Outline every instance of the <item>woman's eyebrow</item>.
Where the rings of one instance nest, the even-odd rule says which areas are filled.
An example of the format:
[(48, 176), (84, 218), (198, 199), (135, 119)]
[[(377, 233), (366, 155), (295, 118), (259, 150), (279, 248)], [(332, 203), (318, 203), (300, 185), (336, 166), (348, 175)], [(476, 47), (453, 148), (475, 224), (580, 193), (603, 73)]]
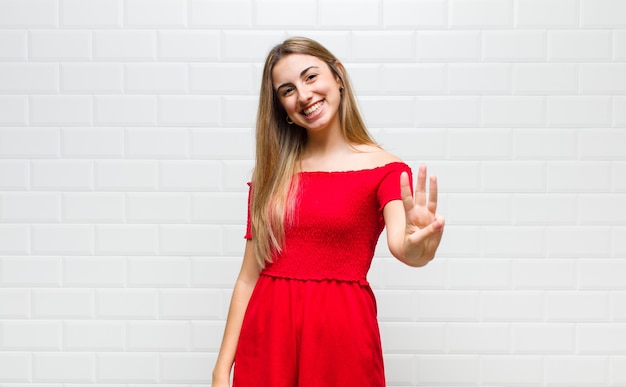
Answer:
[[(301, 77), (305, 75), (310, 69), (315, 68), (320, 68), (317, 66), (310, 66), (301, 71), (300, 76)], [(285, 82), (277, 87), (276, 90), (278, 90), (283, 87), (288, 85), (292, 83), (288, 82)]]

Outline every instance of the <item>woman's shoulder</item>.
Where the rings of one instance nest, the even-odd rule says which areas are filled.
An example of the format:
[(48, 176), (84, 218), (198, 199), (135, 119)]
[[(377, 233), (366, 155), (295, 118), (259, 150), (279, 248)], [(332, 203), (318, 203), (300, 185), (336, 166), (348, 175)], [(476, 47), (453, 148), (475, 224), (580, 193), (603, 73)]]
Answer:
[(375, 145), (365, 144), (360, 145), (356, 145), (355, 148), (360, 154), (364, 169), (381, 167), (390, 164), (395, 163), (399, 163), (403, 162), (400, 158), (379, 147)]

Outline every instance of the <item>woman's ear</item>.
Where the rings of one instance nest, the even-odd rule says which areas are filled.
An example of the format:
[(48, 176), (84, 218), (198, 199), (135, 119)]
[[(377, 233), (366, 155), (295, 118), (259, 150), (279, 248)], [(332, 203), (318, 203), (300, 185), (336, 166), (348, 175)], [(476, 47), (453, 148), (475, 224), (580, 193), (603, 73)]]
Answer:
[(345, 75), (345, 70), (341, 62), (337, 60), (336, 60), (334, 64), (337, 72), (339, 73), (335, 75), (336, 80), (338, 83), (339, 88), (342, 89), (344, 88), (343, 79)]

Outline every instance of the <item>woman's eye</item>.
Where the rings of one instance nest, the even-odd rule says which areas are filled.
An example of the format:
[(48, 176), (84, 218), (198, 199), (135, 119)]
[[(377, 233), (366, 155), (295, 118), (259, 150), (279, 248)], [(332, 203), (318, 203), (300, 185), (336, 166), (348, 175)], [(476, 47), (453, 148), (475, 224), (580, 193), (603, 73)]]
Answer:
[(286, 96), (292, 93), (294, 89), (291, 87), (287, 87), (283, 89), (282, 95), (285, 96)]
[(306, 78), (307, 82), (308, 81), (314, 80), (317, 76), (317, 74), (309, 74)]

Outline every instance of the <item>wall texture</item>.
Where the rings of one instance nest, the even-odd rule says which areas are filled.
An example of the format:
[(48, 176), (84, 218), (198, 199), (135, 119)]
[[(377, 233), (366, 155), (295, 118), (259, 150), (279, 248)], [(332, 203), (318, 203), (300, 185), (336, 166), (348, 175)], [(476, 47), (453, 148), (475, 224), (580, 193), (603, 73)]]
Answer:
[(208, 386), (232, 287), (242, 257), (247, 185), (253, 160), (253, 129), (262, 62), (268, 49), (289, 35), (305, 35), (318, 39), (343, 60), (355, 84), (365, 119), (380, 144), (415, 166), (425, 162), (441, 181), (441, 209), (449, 223), (438, 258), (423, 269), (410, 269), (391, 258), (382, 243), (369, 276), (378, 298), (389, 386), (626, 386), (626, 1), (618, 0), (61, 0), (0, 0), (0, 387), (113, 386), (151, 385)]

